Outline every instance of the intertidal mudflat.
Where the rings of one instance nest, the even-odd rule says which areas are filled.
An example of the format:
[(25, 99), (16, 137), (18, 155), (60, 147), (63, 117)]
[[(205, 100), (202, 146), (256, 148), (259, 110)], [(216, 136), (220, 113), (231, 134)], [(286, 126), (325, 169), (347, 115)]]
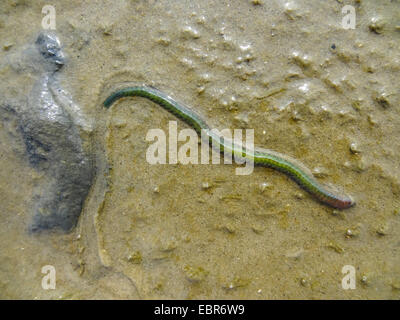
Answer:
[[(42, 2), (14, 0), (0, 4), (0, 162), (0, 299), (149, 299), (160, 298), (197, 299), (400, 299), (400, 176), (399, 172), (400, 136), (399, 82), (400, 70), (400, 8), (397, 2), (367, 0), (349, 1), (164, 1), (98, 1), (94, 2), (60, 1), (56, 2), (56, 29), (46, 41), (50, 46), (43, 49)], [(102, 104), (111, 92), (123, 84), (154, 87), (184, 102), (204, 117), (209, 125), (216, 128), (254, 129), (255, 145), (281, 152), (301, 161), (322, 184), (339, 186), (354, 198), (356, 205), (345, 210), (337, 210), (318, 202), (285, 175), (268, 168), (256, 167), (250, 175), (235, 175), (236, 165), (148, 164), (145, 155), (149, 145), (145, 134), (154, 127), (167, 131), (169, 121), (177, 119), (150, 101), (139, 98), (120, 99), (117, 106), (106, 110)], [(43, 266), (53, 266), (56, 271), (56, 289), (42, 289)], [(354, 30), (342, 27), (344, 5), (355, 7), (356, 23)], [(40, 106), (54, 106), (60, 121), (40, 120)], [(355, 274), (355, 289), (345, 289), (341, 282), (353, 266)], [(57, 43), (50, 42), (54, 34), (59, 40), (63, 56), (57, 56)], [(178, 130), (191, 127), (178, 120)]]

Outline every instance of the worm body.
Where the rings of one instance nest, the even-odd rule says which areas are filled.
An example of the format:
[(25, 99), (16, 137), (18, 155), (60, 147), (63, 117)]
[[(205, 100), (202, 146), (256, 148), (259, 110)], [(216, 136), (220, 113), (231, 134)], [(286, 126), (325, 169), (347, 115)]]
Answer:
[(205, 121), (193, 111), (177, 102), (169, 96), (153, 88), (143, 86), (141, 87), (129, 87), (121, 89), (111, 94), (103, 103), (106, 108), (110, 108), (113, 103), (121, 98), (137, 96), (149, 99), (185, 122), (191, 126), (200, 136), (202, 129), (207, 133), (210, 143), (217, 145), (220, 151), (229, 152), (233, 155), (239, 155), (246, 160), (251, 161), (256, 165), (270, 167), (286, 174), (296, 182), (304, 189), (321, 202), (332, 207), (340, 209), (346, 209), (356, 204), (350, 196), (340, 195), (319, 184), (310, 171), (303, 165), (296, 160), (287, 156), (271, 150), (263, 149), (256, 149), (252, 150), (226, 143), (224, 139), (213, 134)]

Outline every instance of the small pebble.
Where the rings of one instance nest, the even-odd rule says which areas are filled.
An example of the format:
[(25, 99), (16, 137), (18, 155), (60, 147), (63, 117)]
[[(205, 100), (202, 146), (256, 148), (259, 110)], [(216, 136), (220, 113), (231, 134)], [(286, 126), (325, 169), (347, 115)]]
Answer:
[(361, 226), (362, 225), (358, 224), (357, 225), (351, 228), (348, 228), (345, 233), (345, 237), (347, 238), (351, 238), (356, 237), (360, 234), (360, 230)]
[(200, 94), (204, 93), (205, 89), (205, 87), (203, 86), (198, 86), (197, 89), (196, 88), (198, 94)]
[(347, 238), (348, 237), (353, 237), (353, 231), (351, 229), (347, 229), (345, 234)]
[(305, 278), (301, 278), (303, 279), (300, 279), (300, 284), (305, 287), (306, 286), (308, 285), (308, 282)]
[(284, 4), (285, 11), (284, 11), (288, 18), (291, 20), (300, 16), (297, 12), (298, 8), (297, 4), (296, 3), (292, 1), (289, 1)]
[(319, 178), (322, 178), (328, 176), (328, 171), (325, 167), (319, 166), (321, 167), (315, 167), (312, 171), (313, 175)]
[(197, 23), (200, 24), (205, 24), (207, 20), (205, 16), (201, 16), (197, 18)]
[(374, 98), (376, 102), (380, 104), (382, 107), (386, 109), (386, 108), (390, 107), (389, 94), (384, 91), (379, 92)]
[(352, 102), (352, 106), (354, 110), (359, 111), (361, 110), (361, 105), (362, 101), (360, 100), (356, 100)]
[(271, 184), (266, 182), (263, 182), (259, 184), (259, 189), (262, 194), (266, 189), (268, 189), (272, 187), (272, 185)]
[(142, 256), (140, 252), (138, 251), (135, 252), (129, 255), (127, 259), (129, 263), (130, 262), (134, 264), (140, 264), (142, 261)]
[(200, 35), (198, 31), (190, 26), (186, 26), (182, 31), (183, 35), (187, 38), (191, 38), (196, 39), (200, 38)]
[(301, 200), (305, 198), (305, 194), (303, 192), (299, 191), (294, 194), (295, 198), (299, 199), (300, 200)]
[(376, 121), (374, 116), (370, 114), (367, 116), (368, 121), (370, 124), (371, 125), (376, 125), (377, 123), (377, 121)]
[(368, 277), (364, 274), (365, 275), (362, 275), (360, 280), (363, 285), (367, 285), (369, 281)]
[(332, 249), (336, 252), (338, 253), (342, 253), (344, 252), (344, 248), (335, 242), (329, 242), (328, 244), (328, 248)]
[(375, 33), (377, 34), (381, 34), (383, 31), (385, 23), (383, 19), (379, 17), (372, 17), (370, 21), (369, 27), (368, 25), (370, 31)]
[(202, 189), (206, 190), (211, 188), (211, 185), (207, 182), (203, 182), (202, 185)]
[(307, 55), (299, 53), (301, 52), (295, 51), (292, 53), (292, 57), (295, 62), (300, 66), (304, 68), (306, 68), (311, 65), (312, 61), (310, 57)]
[(4, 51), (8, 51), (11, 47), (13, 47), (14, 44), (12, 43), (7, 43), (3, 45), (3, 49)]
[(357, 154), (361, 152), (360, 147), (359, 149), (358, 145), (354, 142), (350, 144), (350, 150), (353, 154)]
[(166, 46), (170, 45), (171, 41), (169, 38), (165, 37), (161, 37), (155, 41), (161, 45)]

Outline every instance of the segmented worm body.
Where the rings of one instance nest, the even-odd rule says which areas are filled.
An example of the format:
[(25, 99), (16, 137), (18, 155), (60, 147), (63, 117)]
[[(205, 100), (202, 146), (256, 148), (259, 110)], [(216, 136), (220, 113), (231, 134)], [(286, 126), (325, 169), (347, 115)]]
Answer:
[(310, 171), (303, 165), (296, 160), (285, 155), (266, 149), (247, 149), (242, 146), (238, 147), (231, 143), (227, 143), (226, 140), (214, 134), (205, 121), (193, 111), (177, 102), (169, 96), (153, 88), (143, 86), (141, 87), (129, 87), (121, 89), (111, 94), (103, 103), (107, 109), (117, 100), (124, 97), (130, 97), (137, 96), (149, 99), (162, 107), (194, 128), (197, 133), (201, 135), (202, 130), (207, 133), (210, 142), (213, 146), (217, 145), (220, 151), (229, 152), (233, 155), (239, 155), (247, 161), (251, 161), (256, 165), (270, 167), (286, 174), (296, 182), (319, 201), (335, 208), (344, 209), (348, 208), (356, 204), (351, 197), (344, 195), (339, 195), (318, 183)]

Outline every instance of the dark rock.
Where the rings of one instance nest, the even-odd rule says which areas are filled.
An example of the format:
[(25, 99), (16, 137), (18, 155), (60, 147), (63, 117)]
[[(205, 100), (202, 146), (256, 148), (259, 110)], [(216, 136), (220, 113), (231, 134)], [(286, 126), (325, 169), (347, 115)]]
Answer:
[(56, 36), (54, 32), (48, 31), (42, 31), (39, 35), (35, 43), (40, 53), (47, 61), (49, 66), (53, 66), (56, 70), (60, 68), (64, 65), (64, 61), (65, 57), (61, 49), (61, 46), (57, 36)]
[(93, 175), (93, 168), (89, 154), (84, 150), (78, 128), (67, 111), (60, 104), (56, 103), (49, 86), (53, 80), (51, 76), (44, 76), (33, 89), (29, 103), (30, 108), (22, 114), (20, 127), (30, 162), (36, 169), (45, 171), (45, 181), (39, 185), (34, 208), (33, 221), (30, 228), (33, 232), (45, 229), (60, 228), (67, 231), (75, 226), (80, 215), (84, 201), (89, 191)]
[(19, 62), (16, 70), (23, 70), (25, 66), (37, 65), (37, 74), (38, 79), (29, 95), (27, 105), (22, 103), (18, 107), (8, 110), (7, 113), (17, 115), (19, 127), (28, 160), (35, 169), (44, 173), (35, 189), (33, 212), (33, 217), (29, 228), (32, 233), (48, 229), (57, 229), (69, 231), (77, 224), (85, 200), (89, 192), (94, 174), (94, 168), (88, 148), (90, 141), (83, 141), (82, 137), (89, 139), (91, 128), (80, 109), (72, 100), (67, 92), (61, 88), (57, 79), (65, 60), (59, 40), (54, 32), (42, 32), (38, 37), (35, 43), (36, 50), (27, 48), (24, 52), (26, 58), (15, 60)]

